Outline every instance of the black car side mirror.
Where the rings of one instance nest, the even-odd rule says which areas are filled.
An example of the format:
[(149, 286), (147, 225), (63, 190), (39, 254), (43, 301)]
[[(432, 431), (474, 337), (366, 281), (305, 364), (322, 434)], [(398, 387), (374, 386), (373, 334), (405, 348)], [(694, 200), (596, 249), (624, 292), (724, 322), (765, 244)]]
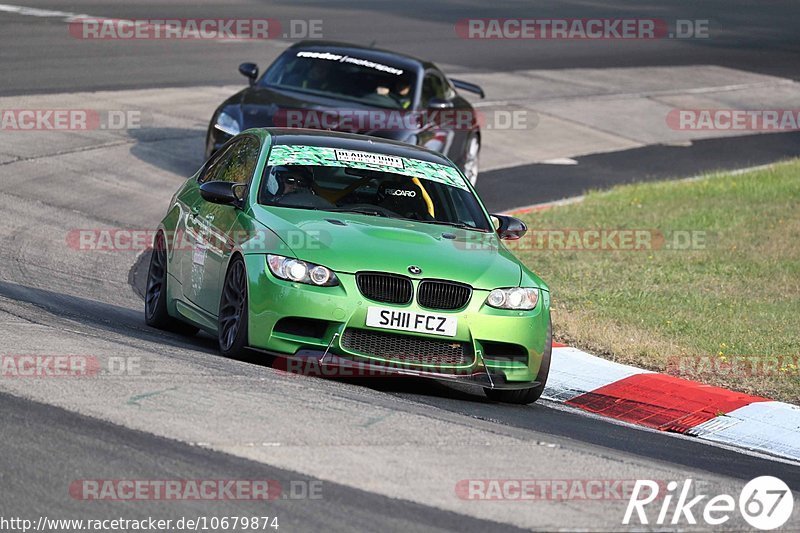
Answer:
[(212, 203), (224, 205), (231, 205), (239, 207), (242, 201), (241, 194), (237, 189), (247, 185), (243, 183), (234, 183), (222, 181), (209, 181), (201, 185), (199, 189), (201, 197), (205, 200)]
[(448, 109), (453, 107), (453, 103), (448, 100), (440, 98), (431, 98), (428, 102), (427, 106), (429, 110), (430, 109), (437, 110)]
[(243, 75), (249, 79), (250, 86), (254, 84), (258, 76), (259, 70), (257, 64), (247, 62), (239, 65), (239, 72)]
[(485, 94), (482, 88), (478, 85), (461, 80), (457, 79), (450, 78), (451, 83), (457, 88), (460, 89), (477, 94), (482, 98), (485, 98)]
[(524, 236), (528, 229), (524, 222), (514, 217), (505, 215), (493, 214), (492, 217), (496, 218), (499, 222), (499, 227), (495, 230), (500, 239), (505, 240), (517, 240)]

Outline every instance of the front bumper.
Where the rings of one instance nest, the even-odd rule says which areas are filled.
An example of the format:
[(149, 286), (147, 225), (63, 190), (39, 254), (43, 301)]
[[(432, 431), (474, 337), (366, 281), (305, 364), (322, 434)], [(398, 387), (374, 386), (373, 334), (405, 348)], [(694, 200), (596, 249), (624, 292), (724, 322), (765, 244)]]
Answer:
[[(442, 380), (473, 383), (492, 388), (526, 388), (534, 386), (546, 345), (549, 320), (549, 293), (542, 291), (538, 306), (532, 311), (515, 311), (494, 309), (484, 304), (489, 291), (475, 289), (470, 301), (464, 309), (456, 311), (432, 310), (419, 307), (415, 301), (407, 305), (396, 305), (373, 302), (363, 297), (357, 287), (354, 275), (337, 272), (341, 285), (334, 287), (319, 287), (278, 280), (266, 269), (264, 255), (250, 255), (246, 257), (249, 280), (249, 342), (252, 347), (308, 365), (321, 360), (319, 369), (311, 371), (324, 374), (331, 367), (373, 375), (401, 375), (433, 378)], [(343, 345), (342, 338), (348, 329), (361, 330), (418, 339), (463, 345), (465, 357), (459, 364), (428, 364), (350, 349)], [(366, 313), (370, 306), (455, 316), (459, 320), (455, 336), (447, 337), (366, 327)], [(275, 326), (282, 320), (296, 318), (317, 321), (323, 327), (313, 335), (283, 331)], [(512, 355), (497, 351), (498, 346), (516, 348)], [(418, 284), (414, 281), (414, 293)]]

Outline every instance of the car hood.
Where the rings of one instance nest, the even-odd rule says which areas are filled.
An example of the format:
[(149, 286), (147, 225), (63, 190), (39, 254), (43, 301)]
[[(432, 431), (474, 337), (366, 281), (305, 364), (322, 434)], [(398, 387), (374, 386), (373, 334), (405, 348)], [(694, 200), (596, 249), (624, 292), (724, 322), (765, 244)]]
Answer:
[[(239, 92), (227, 100), (221, 107), (238, 106), (242, 131), (252, 128), (269, 127), (304, 127), (365, 134), (380, 134), (380, 131), (367, 127), (371, 124), (368, 113), (376, 110), (391, 113), (391, 110), (361, 104), (349, 101), (286, 90), (280, 90), (263, 87), (250, 87)], [(392, 134), (392, 138), (407, 136), (411, 129), (393, 127), (384, 131)]]
[(254, 214), (259, 221), (278, 235), (297, 258), (328, 267), (337, 272), (378, 271), (409, 275), (409, 266), (417, 266), (422, 269), (422, 274), (413, 277), (446, 279), (465, 283), (480, 289), (489, 289), (519, 285), (522, 271), (518, 260), (500, 243), (495, 234), (469, 231), (442, 225), (364, 215), (286, 208), (254, 206)]

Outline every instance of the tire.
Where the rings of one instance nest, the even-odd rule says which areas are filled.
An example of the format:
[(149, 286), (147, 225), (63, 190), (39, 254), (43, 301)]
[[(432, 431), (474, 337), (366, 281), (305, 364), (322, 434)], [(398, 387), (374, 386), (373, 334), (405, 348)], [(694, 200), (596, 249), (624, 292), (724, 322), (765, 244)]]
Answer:
[(220, 299), (220, 306), (218, 316), (218, 339), (220, 353), (227, 357), (239, 357), (248, 344), (248, 317), (247, 278), (244, 260), (238, 254), (231, 262), (227, 271)]
[(180, 321), (169, 315), (167, 309), (167, 262), (166, 241), (163, 233), (159, 231), (155, 238), (148, 271), (145, 293), (145, 317), (147, 325), (163, 330), (170, 331), (186, 335), (195, 335), (199, 328)]
[(526, 389), (510, 390), (484, 389), (485, 394), (490, 400), (499, 402), (517, 404), (529, 404), (533, 403), (539, 399), (543, 392), (548, 378), (552, 352), (552, 323), (548, 324), (546, 345), (542, 356), (542, 360), (536, 380), (540, 383), (535, 387)]
[(479, 163), (480, 141), (478, 135), (473, 133), (468, 139), (466, 145), (466, 150), (464, 156), (464, 162), (462, 166), (462, 170), (473, 186), (477, 183), (479, 169), (478, 161)]

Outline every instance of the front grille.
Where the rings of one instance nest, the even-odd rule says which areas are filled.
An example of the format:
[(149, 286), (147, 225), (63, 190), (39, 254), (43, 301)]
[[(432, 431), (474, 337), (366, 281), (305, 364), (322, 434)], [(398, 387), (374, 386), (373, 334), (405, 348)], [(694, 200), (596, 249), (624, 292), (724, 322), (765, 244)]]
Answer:
[(419, 285), (417, 295), (417, 301), (420, 306), (432, 309), (437, 309), (450, 310), (459, 309), (467, 305), (472, 295), (472, 288), (467, 285), (452, 282), (435, 280), (423, 280)]
[(342, 338), (341, 344), (344, 349), (361, 354), (412, 364), (439, 365), (463, 365), (471, 362), (471, 349), (469, 344), (460, 342), (420, 338), (408, 335), (391, 334), (359, 329), (347, 329)]
[(356, 280), (360, 292), (368, 299), (380, 302), (398, 304), (406, 304), (411, 302), (413, 291), (412, 283), (410, 279), (404, 276), (388, 274), (363, 272), (365, 273), (357, 273)]

